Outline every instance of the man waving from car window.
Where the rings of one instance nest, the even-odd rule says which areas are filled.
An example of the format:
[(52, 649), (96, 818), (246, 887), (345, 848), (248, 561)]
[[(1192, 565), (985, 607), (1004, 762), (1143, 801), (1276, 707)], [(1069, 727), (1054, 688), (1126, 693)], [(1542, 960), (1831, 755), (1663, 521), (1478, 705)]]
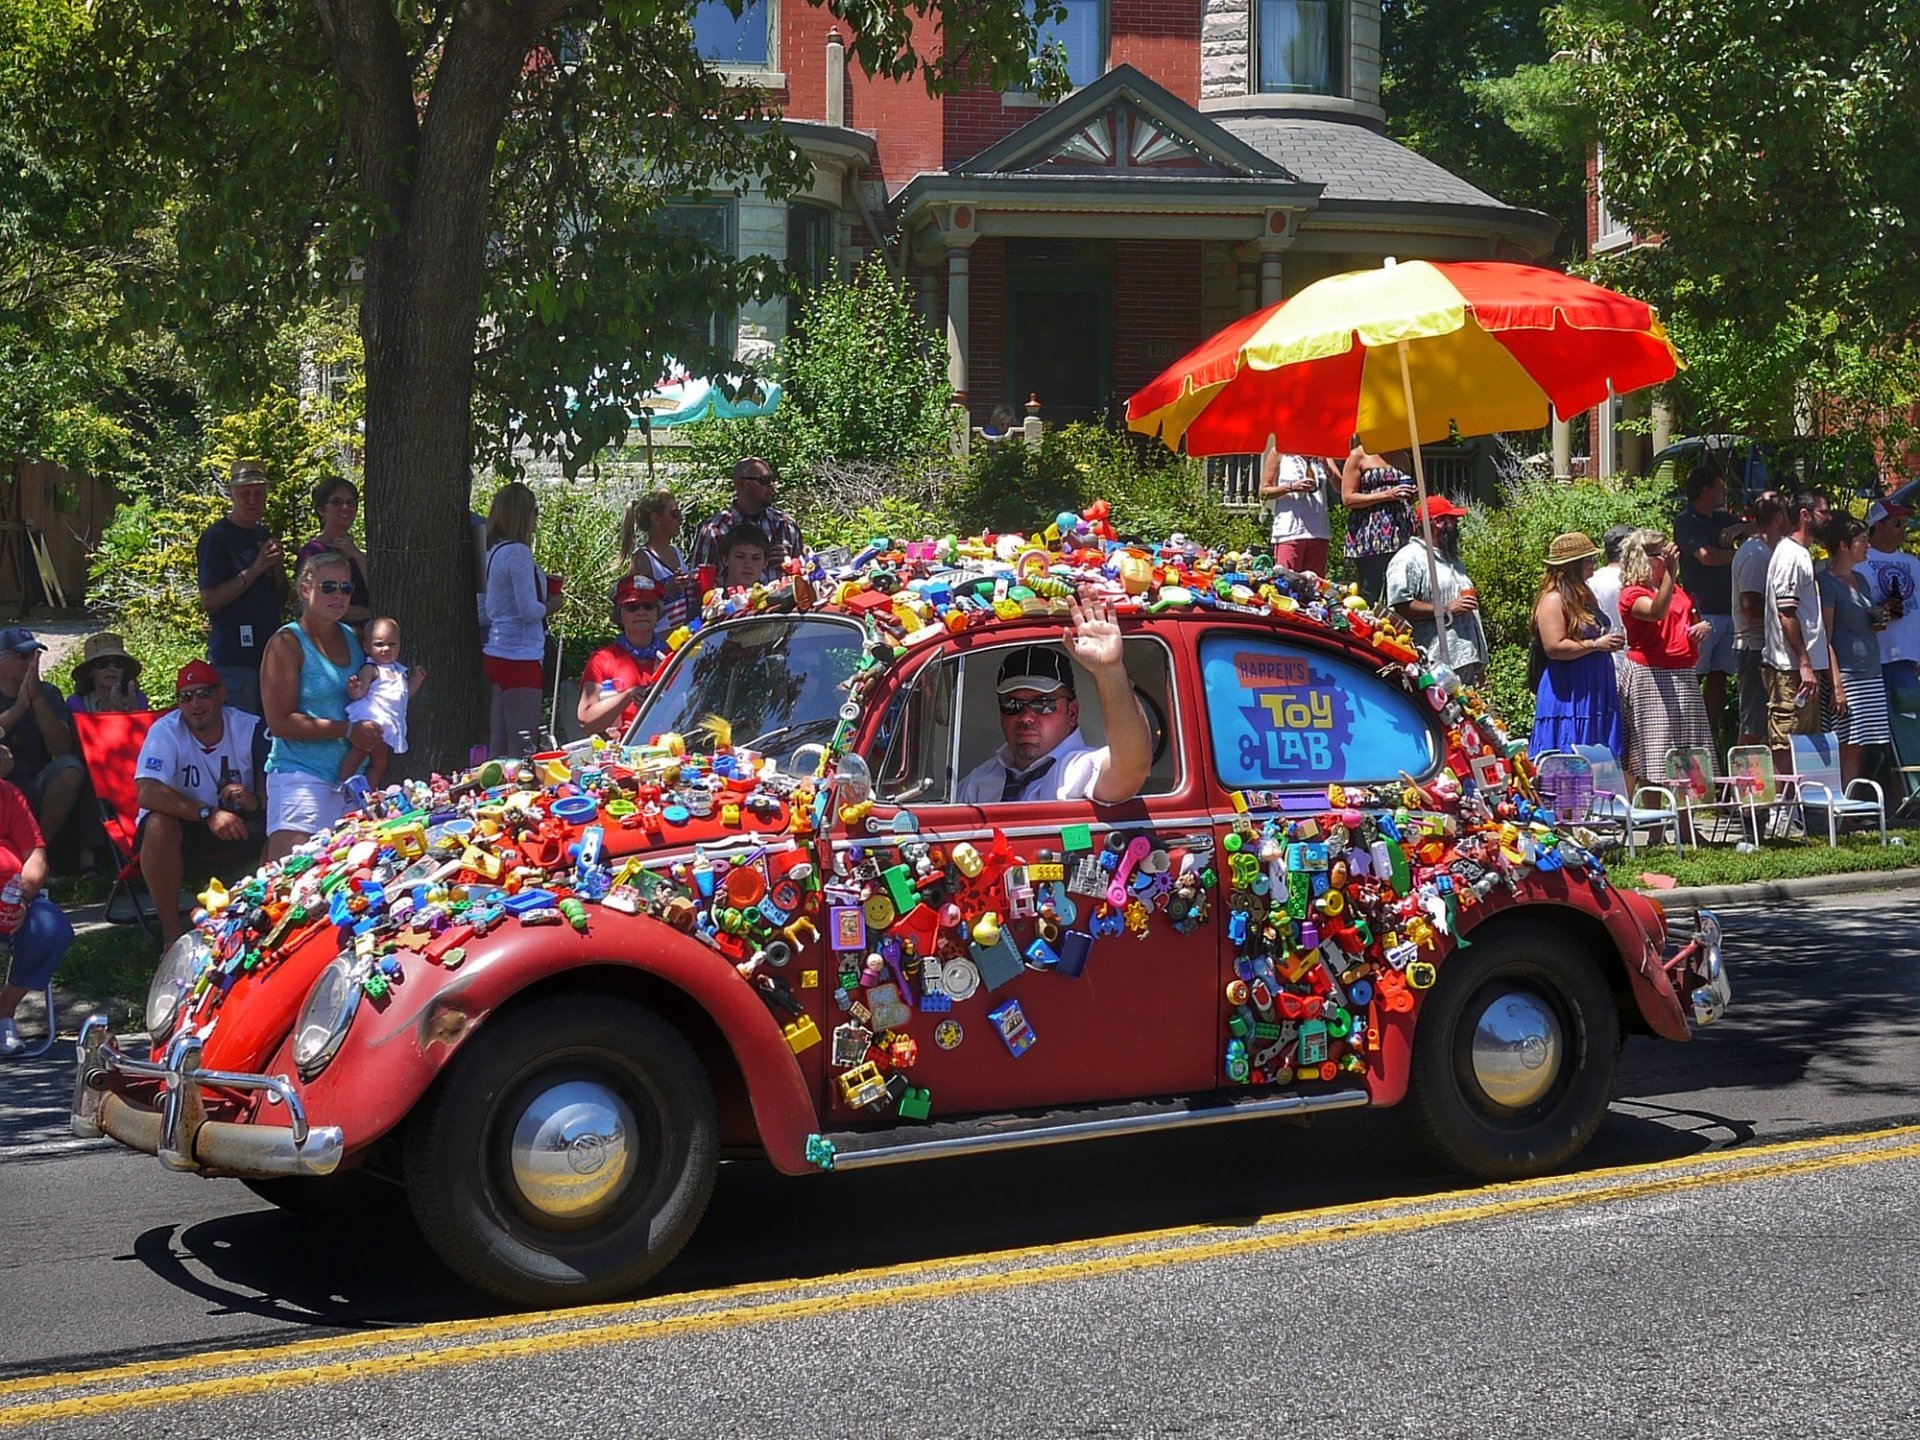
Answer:
[[(1000, 666), (996, 686), (1005, 745), (961, 780), (957, 793), (959, 803), (979, 805), (1026, 800), (1090, 799), (1105, 805), (1137, 797), (1151, 767), (1151, 742), (1146, 720), (1125, 670), (1121, 632), (1109, 603), (1089, 597), (1072, 602), (1062, 650), (1040, 644), (1012, 650)], [(1090, 747), (1080, 732), (1074, 661), (1094, 678), (1109, 744)]]

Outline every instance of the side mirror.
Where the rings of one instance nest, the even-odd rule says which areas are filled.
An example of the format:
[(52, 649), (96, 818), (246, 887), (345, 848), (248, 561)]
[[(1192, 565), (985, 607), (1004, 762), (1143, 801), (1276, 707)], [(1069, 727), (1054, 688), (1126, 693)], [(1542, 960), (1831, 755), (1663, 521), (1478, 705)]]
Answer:
[(875, 792), (871, 770), (865, 761), (857, 755), (847, 754), (841, 758), (834, 774), (834, 784), (839, 804), (860, 804), (871, 800)]

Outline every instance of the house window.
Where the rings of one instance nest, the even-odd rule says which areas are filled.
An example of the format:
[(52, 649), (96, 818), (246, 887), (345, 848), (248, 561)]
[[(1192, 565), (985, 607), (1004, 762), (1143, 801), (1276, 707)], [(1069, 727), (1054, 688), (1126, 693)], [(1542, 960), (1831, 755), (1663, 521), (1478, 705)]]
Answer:
[(1255, 0), (1258, 90), (1263, 93), (1342, 95), (1346, 89), (1346, 33), (1344, 0)]
[(1090, 84), (1105, 72), (1107, 52), (1106, 23), (1106, 0), (1055, 0), (1065, 12), (1064, 20), (1043, 22), (1037, 29), (1037, 44), (1043, 48), (1050, 43), (1059, 45), (1064, 51), (1070, 83), (1076, 88)]
[(1595, 202), (1596, 216), (1593, 249), (1596, 253), (1630, 245), (1634, 238), (1630, 229), (1613, 217), (1608, 208), (1606, 197), (1606, 154), (1603, 146), (1595, 146)]
[(824, 206), (795, 202), (787, 210), (787, 266), (805, 289), (817, 288), (835, 276), (835, 213)]
[[(664, 207), (660, 222), (662, 229), (696, 237), (726, 261), (736, 258), (735, 207), (731, 200), (675, 201)], [(675, 316), (670, 322), (676, 355), (688, 352), (686, 341), (697, 339), (729, 353), (735, 349), (736, 312), (731, 305), (706, 313)]]
[(772, 20), (775, 0), (742, 0), (738, 16), (725, 0), (699, 0), (692, 17), (697, 53), (706, 61), (725, 68), (768, 69), (772, 62)]

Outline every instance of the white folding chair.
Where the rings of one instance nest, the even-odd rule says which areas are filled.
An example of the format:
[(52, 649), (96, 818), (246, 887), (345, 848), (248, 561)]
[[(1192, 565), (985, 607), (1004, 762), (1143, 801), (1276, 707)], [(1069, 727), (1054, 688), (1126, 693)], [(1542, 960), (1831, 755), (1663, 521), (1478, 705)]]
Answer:
[(1745, 812), (1752, 840), (1756, 847), (1771, 832), (1775, 815), (1783, 809), (1782, 789), (1776, 777), (1771, 748), (1765, 745), (1732, 746), (1728, 753), (1726, 774), (1718, 783), (1728, 795), (1728, 803), (1738, 806)]
[[(1873, 819), (1877, 824), (1883, 846), (1887, 839), (1885, 796), (1881, 785), (1861, 777), (1843, 786), (1839, 758), (1840, 745), (1836, 734), (1829, 732), (1817, 735), (1796, 735), (1792, 736), (1793, 790), (1807, 820), (1808, 833), (1812, 834), (1812, 816), (1814, 811), (1825, 811), (1830, 848), (1837, 847), (1837, 834), (1847, 821)], [(1857, 798), (1857, 791), (1870, 792), (1872, 799)]]
[[(1734, 832), (1744, 835), (1746, 828), (1741, 801), (1729, 793), (1717, 772), (1717, 760), (1709, 746), (1690, 746), (1670, 749), (1664, 758), (1664, 772), (1667, 783), (1696, 843), (1724, 843)], [(1725, 812), (1733, 826), (1724, 830), (1714, 822), (1719, 812)]]
[[(1588, 762), (1594, 786), (1589, 818), (1621, 826), (1631, 857), (1637, 854), (1636, 836), (1642, 831), (1671, 831), (1676, 854), (1685, 854), (1678, 802), (1670, 788), (1645, 783), (1628, 795), (1626, 776), (1619, 760), (1603, 746), (1575, 746), (1573, 752)], [(1649, 797), (1660, 803), (1655, 805), (1642, 804)]]

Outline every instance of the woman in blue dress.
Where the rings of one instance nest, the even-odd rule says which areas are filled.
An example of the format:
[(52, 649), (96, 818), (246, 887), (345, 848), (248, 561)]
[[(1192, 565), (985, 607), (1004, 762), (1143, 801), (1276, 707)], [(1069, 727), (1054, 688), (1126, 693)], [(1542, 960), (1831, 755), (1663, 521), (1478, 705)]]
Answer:
[(1573, 532), (1557, 536), (1551, 543), (1533, 617), (1534, 640), (1545, 660), (1536, 687), (1534, 724), (1529, 748), (1534, 755), (1570, 751), (1574, 745), (1601, 745), (1618, 757), (1625, 749), (1624, 728), (1612, 656), (1624, 646), (1625, 636), (1604, 623), (1587, 580), (1594, 572), (1597, 549), (1586, 534)]

